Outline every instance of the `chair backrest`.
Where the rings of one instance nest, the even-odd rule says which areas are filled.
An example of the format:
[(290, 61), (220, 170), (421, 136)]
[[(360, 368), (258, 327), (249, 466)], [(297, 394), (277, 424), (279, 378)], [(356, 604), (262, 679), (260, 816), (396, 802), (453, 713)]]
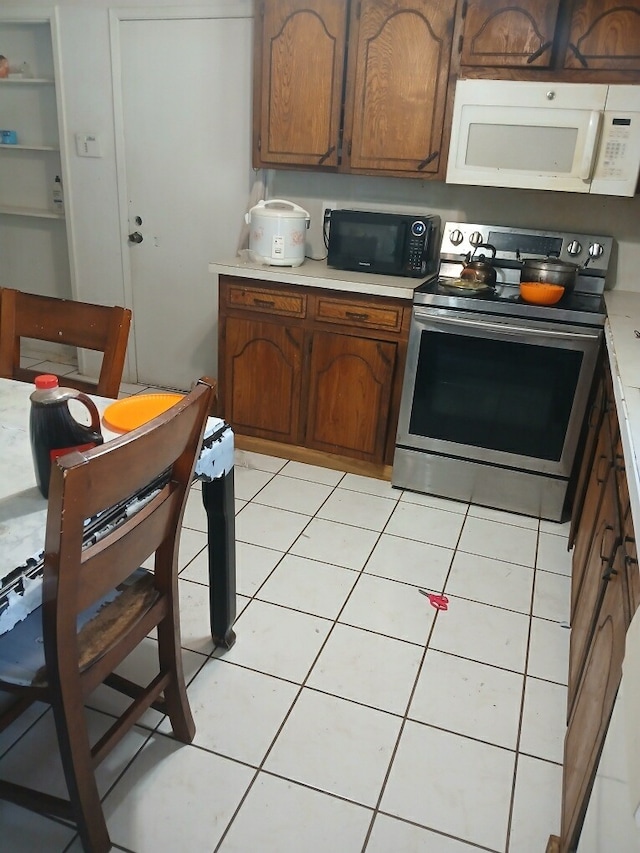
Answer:
[(132, 312), (119, 306), (112, 307), (31, 294), (3, 287), (0, 291), (0, 376), (32, 382), (40, 371), (20, 367), (20, 350), (22, 338), (58, 343), (103, 353), (100, 374), (96, 382), (66, 376), (60, 376), (60, 384), (108, 397), (117, 398), (124, 366)]
[[(49, 492), (43, 585), (43, 622), (45, 654), (50, 677), (62, 668), (69, 673), (93, 664), (93, 660), (78, 661), (76, 617), (120, 584), (155, 553), (154, 594), (169, 601), (165, 607), (172, 608), (171, 598), (177, 595), (177, 554), (182, 517), (214, 392), (211, 381), (204, 378), (182, 400), (157, 418), (119, 438), (86, 452), (73, 452), (53, 462)], [(163, 479), (151, 498), (95, 543), (83, 543), (84, 521), (137, 495), (162, 475)], [(106, 655), (104, 671), (100, 666), (88, 689), (101, 682), (113, 663)]]

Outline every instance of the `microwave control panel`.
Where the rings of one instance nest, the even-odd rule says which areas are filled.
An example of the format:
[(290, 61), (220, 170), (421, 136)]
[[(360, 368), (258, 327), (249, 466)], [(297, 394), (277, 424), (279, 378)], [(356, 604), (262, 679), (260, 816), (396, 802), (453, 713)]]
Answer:
[(637, 178), (640, 147), (640, 114), (613, 114), (606, 111), (601, 141), (599, 162), (596, 169), (595, 178), (607, 180), (622, 181)]

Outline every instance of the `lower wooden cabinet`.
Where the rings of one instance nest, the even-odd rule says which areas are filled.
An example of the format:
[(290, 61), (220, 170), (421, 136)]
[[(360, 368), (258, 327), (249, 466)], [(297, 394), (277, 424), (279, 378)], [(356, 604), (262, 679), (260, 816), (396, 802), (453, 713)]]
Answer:
[(309, 448), (374, 463), (389, 464), (392, 459), (411, 312), (411, 301), (282, 285), (230, 276), (220, 276), (219, 333), (219, 414), (229, 422), (236, 433)]
[(609, 368), (605, 362), (595, 398), (602, 404), (601, 415), (592, 421), (598, 424), (596, 435), (586, 442), (574, 505), (571, 607), (571, 630), (567, 717), (568, 722), (564, 752), (561, 851), (567, 853), (576, 849), (593, 782), (621, 678), (627, 628), (640, 601), (640, 588), (634, 530), (630, 510), (625, 468)]

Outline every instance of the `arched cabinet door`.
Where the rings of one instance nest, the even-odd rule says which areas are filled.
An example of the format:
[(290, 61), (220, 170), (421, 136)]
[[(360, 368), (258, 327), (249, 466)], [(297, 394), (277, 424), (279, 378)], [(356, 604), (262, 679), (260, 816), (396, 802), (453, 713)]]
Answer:
[(343, 156), (348, 171), (372, 172), (381, 171), (397, 175), (432, 176), (438, 173), (443, 161), (443, 135), (456, 0), (441, 0), (437, 3), (426, 0), (361, 0), (352, 14), (349, 45), (349, 69), (345, 109), (345, 133)]
[(563, 66), (567, 69), (640, 72), (640, 0), (575, 0), (572, 6), (568, 43)]
[(524, 2), (513, 2), (509, 0), (468, 0), (466, 7), (460, 61), (461, 66), (532, 68), (549, 68), (552, 62), (554, 40), (558, 18), (560, 0), (528, 0)]
[(341, 112), (348, 13), (349, 3), (333, 0), (266, 0), (258, 4), (255, 25), (254, 101), (254, 167), (280, 164), (309, 166), (315, 169), (335, 168), (338, 163)]

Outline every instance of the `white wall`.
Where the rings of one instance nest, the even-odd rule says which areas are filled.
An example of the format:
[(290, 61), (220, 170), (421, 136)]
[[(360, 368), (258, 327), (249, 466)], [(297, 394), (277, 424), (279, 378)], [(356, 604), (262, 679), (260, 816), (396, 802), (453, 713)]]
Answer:
[(322, 236), (322, 201), (335, 201), (353, 207), (360, 205), (365, 209), (374, 209), (380, 205), (412, 212), (430, 212), (439, 214), (444, 222), (448, 220), (574, 231), (582, 233), (613, 236), (616, 242), (607, 287), (640, 291), (640, 195), (630, 198), (617, 198), (601, 196), (584, 196), (579, 194), (460, 186), (416, 179), (380, 178), (286, 171), (269, 172), (269, 196), (291, 199), (306, 208), (311, 216), (310, 241), (314, 258), (325, 254)]

